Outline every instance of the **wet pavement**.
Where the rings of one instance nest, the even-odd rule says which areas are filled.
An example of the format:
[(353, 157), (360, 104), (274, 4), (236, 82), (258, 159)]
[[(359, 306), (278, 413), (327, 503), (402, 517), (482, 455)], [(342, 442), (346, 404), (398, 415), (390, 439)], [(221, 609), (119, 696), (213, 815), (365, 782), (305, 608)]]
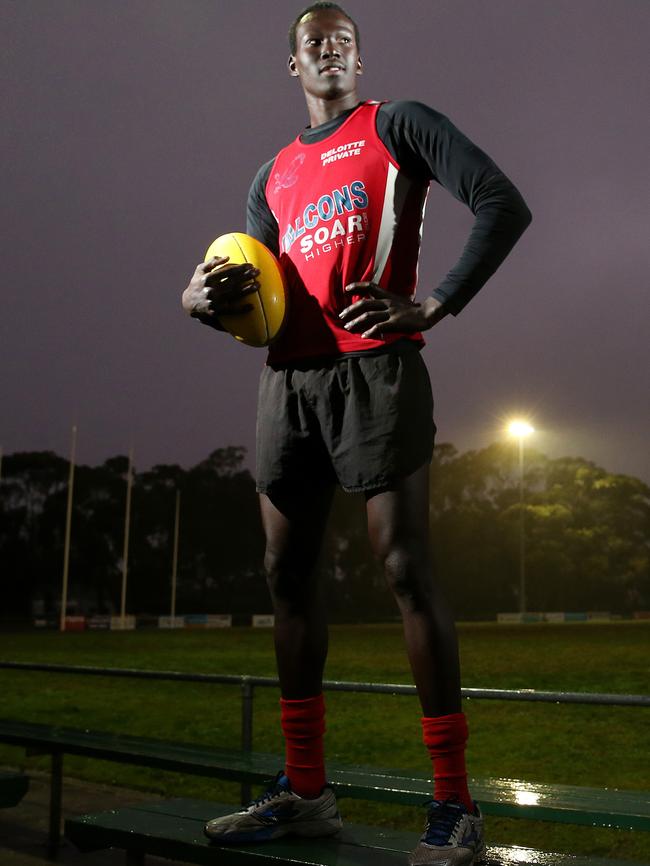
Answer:
[[(50, 791), (49, 774), (28, 770), (30, 779), (29, 791), (19, 805), (13, 808), (0, 809), (0, 865), (5, 866), (34, 866), (53, 862), (47, 858), (47, 840), (49, 824), (49, 801)], [(111, 786), (91, 783), (63, 777), (63, 819), (73, 816), (116, 808), (127, 804), (162, 799), (154, 794)], [(57, 862), (61, 864), (75, 864), (79, 866), (113, 866), (117, 864), (124, 866), (125, 856), (123, 851), (109, 851), (82, 853), (63, 838)], [(151, 866), (170, 866), (178, 861), (147, 857), (147, 863)]]

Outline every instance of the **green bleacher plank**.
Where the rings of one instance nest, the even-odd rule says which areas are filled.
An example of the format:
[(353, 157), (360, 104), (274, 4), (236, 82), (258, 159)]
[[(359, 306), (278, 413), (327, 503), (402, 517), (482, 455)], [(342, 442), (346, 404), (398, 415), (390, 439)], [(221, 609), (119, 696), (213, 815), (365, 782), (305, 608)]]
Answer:
[[(377, 866), (377, 851), (357, 843), (347, 834), (339, 838), (320, 839), (282, 838), (266, 844), (221, 846), (210, 842), (203, 834), (203, 825), (208, 818), (227, 813), (233, 807), (220, 804), (207, 804), (206, 816), (198, 819), (179, 816), (172, 811), (148, 811), (140, 807), (69, 819), (65, 825), (65, 836), (84, 852), (112, 847), (200, 864), (220, 863), (233, 865), (276, 866), (280, 863), (308, 864), (312, 866)], [(404, 854), (387, 846), (382, 852), (382, 863), (386, 866), (404, 866)]]
[(11, 808), (17, 805), (26, 794), (29, 787), (29, 778), (23, 773), (11, 771), (0, 771), (0, 808)]
[[(66, 821), (66, 836), (83, 851), (92, 851), (110, 847), (202, 864), (232, 864), (236, 866), (278, 866), (281, 862), (313, 866), (404, 866), (406, 853), (413, 848), (416, 841), (413, 833), (354, 825), (346, 826), (340, 836), (324, 839), (304, 839), (288, 837), (257, 845), (217, 845), (203, 837), (202, 826), (208, 819), (228, 813), (233, 807), (224, 804), (180, 798), (134, 806), (93, 815), (83, 816)], [(495, 846), (488, 849), (488, 866), (610, 866), (643, 866), (631, 862), (537, 851), (522, 847)]]
[[(248, 753), (233, 749), (221, 749), (178, 743), (172, 743), (140, 737), (5, 720), (0, 720), (0, 740), (33, 749), (58, 750), (71, 754), (211, 777), (231, 781), (262, 784), (273, 776), (284, 763), (281, 757), (263, 753)], [(470, 783), (473, 794), (486, 815), (521, 818), (632, 830), (650, 831), (650, 792), (591, 788), (551, 784), (539, 784), (509, 779), (471, 779)], [(432, 783), (426, 774), (348, 766), (328, 762), (328, 776), (339, 797), (351, 797), (407, 805), (419, 805), (431, 797)]]
[[(556, 784), (542, 784), (510, 779), (469, 779), (473, 797), (480, 803), (485, 814), (596, 826), (650, 831), (650, 792), (579, 787)], [(339, 796), (351, 796), (416, 806), (431, 796), (432, 782), (426, 774), (407, 774), (399, 770), (374, 770), (369, 768), (344, 766), (328, 763), (328, 773)]]
[(172, 743), (129, 735), (76, 729), (33, 723), (24, 723), (11, 720), (0, 720), (0, 740), (15, 745), (21, 745), (33, 750), (61, 750), (65, 753), (183, 772), (220, 778), (225, 780), (261, 782), (275, 775), (282, 760), (276, 756), (242, 752), (237, 750), (208, 748), (192, 744)]

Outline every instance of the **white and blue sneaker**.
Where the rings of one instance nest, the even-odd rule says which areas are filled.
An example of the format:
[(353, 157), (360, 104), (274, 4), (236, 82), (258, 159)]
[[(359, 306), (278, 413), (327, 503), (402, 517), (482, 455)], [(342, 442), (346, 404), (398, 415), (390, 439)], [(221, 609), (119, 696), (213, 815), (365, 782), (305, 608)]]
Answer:
[(483, 835), (483, 818), (477, 803), (474, 813), (470, 813), (463, 804), (452, 800), (438, 801), (433, 799), (429, 804), (426, 828), (418, 844), (409, 856), (409, 866), (427, 866), (432, 863), (438, 866), (474, 866), (485, 861), (485, 847)]
[(204, 833), (211, 840), (221, 843), (244, 843), (269, 841), (287, 835), (309, 837), (330, 836), (339, 832), (342, 824), (333, 790), (327, 786), (323, 788), (319, 797), (311, 799), (303, 798), (292, 791), (288, 777), (281, 770), (275, 778), (272, 787), (242, 810), (225, 816), (212, 819), (205, 824)]

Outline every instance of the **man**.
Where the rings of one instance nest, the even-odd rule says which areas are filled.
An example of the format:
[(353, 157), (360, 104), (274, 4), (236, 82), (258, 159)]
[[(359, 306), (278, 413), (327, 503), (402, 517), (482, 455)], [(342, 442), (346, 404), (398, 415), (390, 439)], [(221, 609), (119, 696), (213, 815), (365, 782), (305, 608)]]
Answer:
[[(408, 863), (480, 863), (484, 854), (481, 813), (468, 791), (464, 760), (467, 726), (461, 707), (458, 649), (453, 619), (432, 576), (428, 521), (429, 468), (435, 431), (430, 384), (420, 353), (422, 335), (450, 312), (457, 315), (501, 263), (530, 221), (530, 212), (515, 188), (489, 157), (467, 139), (445, 116), (417, 102), (360, 102), (356, 86), (363, 69), (357, 24), (335, 3), (315, 3), (299, 14), (290, 31), (289, 73), (301, 81), (311, 125), (258, 172), (249, 193), (247, 231), (278, 254), (290, 284), (289, 319), (279, 339), (271, 346), (260, 384), (257, 437), (257, 484), (267, 542), (265, 564), (275, 612), (275, 647), (281, 690), (281, 722), (286, 744), (286, 764), (269, 791), (243, 811), (207, 822), (205, 833), (218, 842), (267, 840), (289, 833), (310, 836), (335, 834), (341, 825), (333, 791), (326, 784), (323, 753), (324, 711), (322, 680), (327, 651), (327, 634), (316, 564), (335, 486), (365, 494), (370, 542), (383, 567), (402, 615), (408, 655), (423, 711), (423, 738), (433, 763), (435, 788), (424, 833)], [(427, 298), (414, 302), (421, 225), (428, 186), (433, 179), (471, 208), (476, 220), (459, 261)], [(216, 317), (246, 308), (246, 294), (256, 288), (256, 270), (218, 258), (198, 266), (182, 300), (185, 310), (205, 323), (219, 328)]]

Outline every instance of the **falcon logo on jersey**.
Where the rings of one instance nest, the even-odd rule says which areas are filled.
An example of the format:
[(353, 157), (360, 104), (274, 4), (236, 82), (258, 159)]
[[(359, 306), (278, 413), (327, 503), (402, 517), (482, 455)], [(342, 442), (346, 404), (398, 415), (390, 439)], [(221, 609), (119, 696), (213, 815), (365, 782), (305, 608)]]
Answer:
[(282, 175), (278, 172), (274, 176), (275, 187), (273, 192), (278, 193), (280, 190), (289, 188), (295, 185), (298, 180), (298, 171), (302, 165), (305, 159), (305, 154), (297, 154)]
[[(315, 202), (310, 202), (303, 210), (302, 215), (297, 217), (288, 225), (282, 238), (282, 248), (285, 253), (289, 252), (295, 241), (302, 237), (301, 250), (306, 253), (305, 244), (309, 239), (312, 245), (316, 236), (325, 233), (329, 237), (337, 234), (346, 235), (345, 222), (348, 226), (347, 232), (359, 231), (362, 219), (357, 212), (367, 210), (369, 202), (364, 183), (358, 180), (345, 185), (340, 189), (333, 189), (331, 193), (323, 195)], [(328, 223), (334, 221), (332, 227), (323, 226), (317, 230), (320, 222)], [(348, 216), (346, 220), (338, 219), (346, 214), (356, 213), (356, 216)], [(314, 235), (305, 233), (317, 229)], [(316, 240), (318, 244), (323, 240)]]
[(323, 167), (327, 165), (349, 157), (360, 156), (362, 148), (365, 146), (365, 139), (344, 144), (321, 153), (321, 159)]

